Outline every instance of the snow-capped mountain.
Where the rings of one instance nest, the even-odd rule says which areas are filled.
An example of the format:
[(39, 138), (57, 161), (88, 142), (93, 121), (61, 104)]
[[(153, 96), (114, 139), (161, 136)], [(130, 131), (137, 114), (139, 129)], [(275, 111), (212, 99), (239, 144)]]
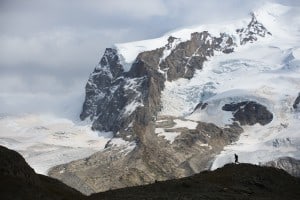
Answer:
[[(81, 115), (81, 120), (90, 119), (94, 130), (112, 132), (114, 136), (112, 142), (108, 142), (104, 151), (95, 154), (89, 158), (53, 168), (49, 174), (86, 193), (174, 178), (187, 176), (209, 168), (215, 169), (233, 161), (233, 154), (238, 153), (240, 162), (262, 164), (285, 157), (300, 159), (299, 117), (300, 65), (299, 59), (300, 19), (300, 9), (283, 6), (278, 4), (269, 3), (250, 14), (249, 18), (221, 24), (203, 25), (174, 31), (156, 39), (120, 44), (106, 50), (102, 58), (91, 74), (86, 87), (86, 96)], [(114, 145), (113, 141), (118, 139), (128, 141), (125, 145)], [(129, 151), (127, 145), (132, 145)], [(298, 167), (293, 165), (293, 170)], [(75, 182), (72, 177), (77, 177)]]
[[(61, 154), (69, 159), (44, 160), (48, 167), (38, 166), (44, 174), (50, 166), (89, 156), (93, 152), (99, 151), (89, 157), (54, 167), (49, 171), (49, 175), (55, 177), (87, 194), (110, 189), (149, 183), (156, 181), (188, 176), (206, 169), (215, 169), (233, 161), (234, 153), (239, 154), (239, 162), (248, 162), (256, 164), (280, 166), (297, 174), (294, 169), (299, 169), (300, 149), (299, 123), (300, 115), (300, 60), (300, 8), (268, 3), (252, 13), (247, 18), (221, 24), (204, 25), (181, 29), (166, 34), (160, 38), (114, 45), (106, 50), (99, 63), (91, 74), (86, 85), (86, 96), (80, 118), (91, 123), (92, 129), (101, 135), (101, 139), (91, 132), (89, 137), (83, 137), (80, 127), (61, 133), (56, 123), (22, 131), (26, 133), (43, 129), (40, 139), (32, 141), (30, 136), (26, 147), (20, 144), (19, 149), (27, 149), (28, 145), (39, 150), (37, 143), (42, 143), (43, 149), (50, 141), (67, 146)], [(7, 134), (0, 142), (16, 145)], [(32, 154), (32, 163), (42, 161), (36, 154)], [(71, 132), (79, 137), (72, 140), (75, 144), (70, 145)], [(61, 148), (53, 149), (55, 156)], [(2, 119), (1, 123), (6, 124), (9, 120)], [(39, 157), (52, 154), (48, 151)], [(55, 134), (51, 134), (49, 130), (55, 130)], [(13, 130), (12, 134), (17, 134), (18, 130)], [(17, 125), (23, 123), (16, 120)]]
[[(88, 116), (93, 122), (93, 128), (102, 131), (112, 131), (117, 135), (125, 135), (130, 138), (135, 135), (135, 131), (129, 131), (136, 121), (142, 121), (142, 125), (146, 125), (151, 121), (158, 116), (161, 109), (165, 110), (170, 105), (177, 106), (176, 102), (164, 106), (167, 99), (161, 102), (161, 92), (170, 90), (166, 85), (171, 82), (174, 83), (177, 81), (195, 79), (194, 74), (204, 70), (202, 65), (216, 54), (228, 54), (233, 52), (236, 47), (255, 41), (260, 37), (265, 37), (272, 34), (256, 19), (255, 14), (251, 14), (252, 19), (244, 28), (232, 30), (231, 33), (219, 32), (219, 35), (213, 35), (203, 27), (199, 28), (198, 32), (178, 32), (172, 33), (167, 37), (146, 41), (137, 42), (133, 45), (123, 44), (116, 45), (116, 49), (110, 48), (106, 49), (104, 55), (99, 64), (91, 75), (86, 86), (86, 98), (80, 118), (85, 120)], [(140, 52), (136, 59), (132, 60), (132, 53)], [(157, 44), (156, 49), (152, 46), (147, 46), (148, 43)], [(194, 98), (195, 101), (203, 100), (200, 98)], [(190, 34), (190, 38), (182, 37)]]

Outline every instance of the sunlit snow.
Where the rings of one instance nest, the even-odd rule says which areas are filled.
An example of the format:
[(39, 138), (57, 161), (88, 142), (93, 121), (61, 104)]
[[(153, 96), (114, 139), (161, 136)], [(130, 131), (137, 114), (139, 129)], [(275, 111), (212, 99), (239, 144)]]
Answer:
[[(160, 115), (168, 115), (182, 117), (197, 121), (211, 122), (223, 127), (232, 123), (233, 116), (231, 112), (222, 111), (222, 106), (227, 103), (246, 101), (255, 101), (267, 107), (274, 115), (273, 121), (269, 124), (265, 126), (258, 125), (252, 126), (244, 126), (244, 132), (236, 143), (227, 146), (221, 154), (216, 157), (212, 167), (214, 169), (234, 161), (234, 152), (239, 155), (240, 162), (244, 162), (257, 164), (272, 160), (282, 156), (289, 156), (300, 159), (300, 137), (299, 133), (300, 127), (299, 119), (300, 114), (292, 109), (292, 105), (300, 90), (300, 62), (299, 58), (300, 40), (300, 20), (294, 20), (299, 18), (300, 8), (290, 8), (276, 4), (269, 3), (255, 12), (257, 19), (272, 33), (272, 37), (261, 38), (256, 42), (237, 47), (234, 52), (228, 55), (220, 54), (212, 58), (204, 64), (203, 70), (197, 72), (195, 76), (191, 80), (181, 79), (171, 82), (167, 82), (164, 90), (162, 96), (163, 107)], [(203, 110), (198, 110), (193, 113), (194, 109), (199, 102), (204, 102), (208, 103), (207, 107)]]
[(33, 167), (37, 173), (47, 174), (48, 169), (56, 165), (61, 164), (89, 156), (96, 152), (104, 149), (105, 145), (112, 137), (112, 133), (106, 132), (95, 132), (90, 130), (90, 125), (78, 124), (66, 119), (60, 119), (52, 116), (38, 115), (23, 115), (25, 116), (9, 117), (4, 117), (0, 119), (0, 144), (9, 148), (16, 150), (22, 154), (31, 167)]

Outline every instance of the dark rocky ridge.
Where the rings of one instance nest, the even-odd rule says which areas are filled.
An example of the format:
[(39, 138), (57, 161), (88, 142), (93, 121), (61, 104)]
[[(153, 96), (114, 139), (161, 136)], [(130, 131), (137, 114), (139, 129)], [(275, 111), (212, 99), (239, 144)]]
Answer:
[(293, 200), (299, 199), (300, 195), (300, 179), (291, 176), (282, 170), (277, 169), (270, 167), (261, 167), (248, 164), (229, 164), (221, 168), (211, 172), (207, 171), (189, 177), (159, 182), (144, 186), (131, 187), (99, 193), (92, 194), (91, 196), (85, 196), (54, 179), (36, 174), (19, 154), (0, 145), (0, 159), (1, 163), (0, 178), (0, 193), (1, 199), (10, 200), (22, 199), (23, 200), (57, 199), (74, 200), (79, 199), (83, 200), (88, 199), (104, 199), (111, 200), (128, 199), (132, 200), (151, 199), (187, 199), (201, 199), (205, 200), (216, 199), (251, 199), (278, 200), (286, 199)]
[(299, 93), (293, 104), (293, 108), (296, 109), (300, 108), (299, 107), (300, 99), (300, 93)]
[(244, 102), (225, 104), (221, 109), (225, 111), (229, 111), (233, 112), (234, 119), (233, 120), (237, 121), (242, 125), (253, 125), (257, 123), (262, 124), (260, 125), (265, 125), (269, 123), (273, 120), (273, 114), (269, 111), (268, 111), (266, 107), (256, 102), (252, 101), (244, 101)]
[(291, 176), (282, 170), (268, 167), (260, 167), (248, 164), (229, 164), (221, 168), (211, 172), (206, 171), (190, 177), (162, 182), (158, 182), (150, 185), (127, 188), (91, 195), (89, 199), (108, 199), (112, 200), (125, 199), (135, 200), (150, 199), (183, 200), (181, 199), (190, 200), (194, 199), (201, 200), (215, 200), (219, 199), (226, 200), (238, 199), (253, 200), (281, 200), (285, 199), (294, 200), (299, 199), (300, 195), (300, 179)]
[(81, 193), (71, 188), (57, 180), (49, 177), (37, 174), (34, 171), (26, 162), (24, 158), (18, 153), (12, 150), (10, 150), (0, 145), (0, 195), (1, 199), (10, 200), (14, 200), (18, 199), (27, 200), (39, 199), (52, 200), (73, 199), (71, 200), (81, 199), (84, 197)]

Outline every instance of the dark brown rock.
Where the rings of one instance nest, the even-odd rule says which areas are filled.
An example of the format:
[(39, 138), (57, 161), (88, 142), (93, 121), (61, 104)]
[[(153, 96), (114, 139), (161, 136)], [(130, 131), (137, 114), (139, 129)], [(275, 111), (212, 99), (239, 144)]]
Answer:
[(295, 100), (293, 104), (293, 108), (296, 109), (299, 107), (300, 99), (300, 93), (299, 93), (297, 98)]
[(221, 109), (225, 111), (229, 111), (233, 112), (234, 120), (239, 122), (242, 125), (253, 125), (257, 123), (262, 124), (260, 125), (265, 125), (269, 123), (273, 120), (273, 114), (269, 111), (268, 111), (266, 107), (258, 103), (251, 101), (246, 101), (238, 103), (225, 104)]

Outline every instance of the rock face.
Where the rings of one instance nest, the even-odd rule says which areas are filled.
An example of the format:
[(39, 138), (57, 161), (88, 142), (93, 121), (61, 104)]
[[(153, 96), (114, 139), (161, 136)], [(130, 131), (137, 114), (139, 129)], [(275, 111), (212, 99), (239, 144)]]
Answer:
[[(89, 118), (93, 123), (93, 129), (101, 131), (112, 131), (116, 136), (121, 137), (127, 140), (133, 140), (137, 139), (135, 127), (135, 122), (142, 126), (147, 126), (157, 115), (161, 107), (160, 97), (165, 85), (165, 81), (173, 81), (181, 78), (185, 78), (189, 79), (193, 77), (196, 70), (201, 70), (205, 61), (210, 57), (214, 56), (215, 52), (231, 53), (237, 45), (233, 37), (225, 33), (221, 33), (219, 37), (215, 37), (206, 31), (192, 33), (189, 41), (182, 42), (177, 38), (170, 36), (165, 46), (154, 50), (140, 53), (128, 71), (121, 63), (122, 58), (115, 49), (108, 48), (94, 71), (90, 76), (86, 88), (86, 97), (80, 117), (82, 120)], [(253, 13), (252, 18), (248, 26), (237, 30), (241, 45), (255, 41), (259, 37), (264, 37), (269, 33), (265, 27), (257, 21)]]
[(272, 34), (264, 27), (264, 25), (257, 21), (256, 17), (255, 17), (254, 13), (251, 13), (252, 17), (252, 19), (251, 21), (246, 28), (238, 29), (237, 28), (237, 33), (239, 33), (240, 37), (240, 44), (242, 45), (248, 42), (252, 42), (257, 41), (258, 37), (258, 36), (263, 37), (265, 37), (267, 34), (270, 35)]
[[(235, 36), (244, 44), (267, 34), (267, 30), (253, 16), (248, 26), (240, 30), (233, 36), (222, 32), (219, 37), (212, 36), (208, 31), (192, 33), (189, 40), (183, 41), (171, 36), (163, 47), (150, 51), (143, 52), (138, 55), (130, 68), (122, 63), (122, 56), (114, 49), (106, 49), (103, 57), (89, 78), (86, 88), (86, 96), (82, 112), (80, 116), (82, 120), (89, 118), (92, 122), (92, 128), (96, 130), (113, 132), (115, 138), (121, 138), (135, 144), (134, 150), (128, 152), (127, 147), (116, 147), (108, 144), (105, 151), (97, 153), (88, 158), (55, 167), (49, 171), (49, 175), (59, 179), (86, 194), (117, 188), (151, 183), (155, 181), (187, 176), (209, 168), (210, 163), (215, 155), (221, 151), (224, 146), (236, 141), (243, 130), (236, 122), (226, 127), (219, 127), (213, 124), (190, 120), (181, 117), (158, 115), (162, 107), (161, 95), (167, 81), (171, 82), (180, 78), (191, 79), (197, 70), (201, 71), (204, 62), (217, 53), (232, 53), (237, 44)], [(242, 122), (250, 123), (256, 122), (265, 124), (270, 116), (265, 119), (260, 117), (266, 115), (267, 111), (260, 105), (256, 105), (255, 110), (249, 119), (242, 113), (240, 118)], [(205, 103), (199, 107), (205, 108)], [(190, 124), (186, 126), (181, 124)]]
[(103, 131), (111, 131), (128, 140), (136, 139), (135, 133), (132, 129), (132, 123), (137, 122), (146, 126), (151, 120), (153, 115), (157, 112), (159, 104), (159, 95), (164, 86), (164, 76), (157, 71), (157, 67), (159, 59), (162, 55), (162, 49), (157, 50), (140, 54), (130, 71), (124, 73), (119, 57), (115, 49), (107, 49), (99, 64), (91, 75), (86, 86), (86, 98), (81, 115), (80, 116), (82, 120), (88, 117), (93, 121), (93, 129)]
[(83, 195), (79, 192), (54, 179), (41, 175), (36, 174), (33, 169), (29, 166), (21, 155), (14, 151), (6, 148), (0, 145), (0, 193), (1, 199), (13, 200), (16, 199), (24, 199), (28, 200), (35, 199), (47, 199), (51, 200), (74, 199), (82, 199)]
[(295, 100), (293, 106), (294, 109), (298, 109), (299, 108), (300, 98), (300, 93), (299, 93), (297, 98)]
[(262, 105), (252, 101), (243, 101), (245, 102), (236, 103), (226, 104), (221, 108), (225, 111), (231, 111), (233, 112), (234, 120), (239, 122), (242, 125), (253, 125), (257, 123), (262, 124), (260, 125), (265, 125), (271, 122), (273, 118), (273, 114), (269, 111), (268, 111), (266, 107)]
[(217, 38), (212, 36), (206, 31), (199, 33), (192, 33), (190, 40), (186, 42), (182, 42), (177, 45), (167, 58), (162, 61), (159, 66), (161, 70), (166, 72), (167, 80), (170, 81), (176, 80), (179, 78), (192, 78), (196, 69), (202, 69), (204, 63), (208, 57), (214, 56), (214, 51), (221, 51), (225, 53), (229, 53), (232, 52), (235, 45), (232, 38), (226, 34), (222, 34)]
[(234, 44), (233, 39), (225, 34), (221, 34), (219, 38), (213, 37), (206, 31), (191, 34), (191, 40), (179, 43), (172, 51), (168, 57), (161, 61), (164, 51), (169, 49), (174, 39), (169, 37), (169, 43), (164, 47), (152, 51), (144, 52), (138, 55), (130, 70), (125, 72), (120, 62), (120, 58), (115, 49), (106, 49), (103, 57), (100, 62), (91, 75), (86, 86), (86, 97), (80, 117), (83, 120), (89, 117), (93, 122), (93, 129), (101, 131), (111, 131), (127, 140), (131, 140), (136, 139), (134, 124), (139, 123), (140, 125), (147, 126), (149, 122), (153, 120), (153, 116), (157, 116), (161, 104), (160, 101), (161, 92), (164, 88), (164, 83), (166, 80), (171, 81), (181, 78), (192, 78), (196, 69), (202, 69), (203, 63), (209, 57), (213, 56), (215, 51), (222, 51), (226, 53), (233, 51)]
[(300, 160), (295, 159), (290, 157), (281, 157), (273, 161), (268, 162), (263, 165), (268, 166), (270, 166), (285, 170), (286, 171), (293, 176), (300, 177)]

